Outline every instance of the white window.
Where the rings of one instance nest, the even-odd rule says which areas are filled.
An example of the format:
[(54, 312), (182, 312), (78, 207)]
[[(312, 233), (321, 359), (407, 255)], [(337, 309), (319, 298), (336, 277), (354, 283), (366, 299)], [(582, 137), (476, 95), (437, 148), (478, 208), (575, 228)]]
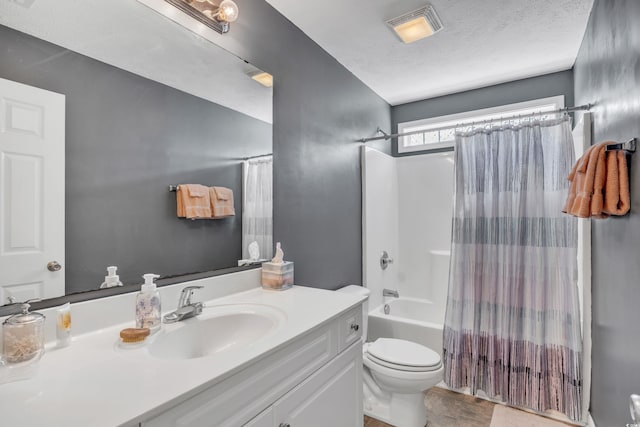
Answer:
[[(477, 127), (485, 127), (490, 120), (492, 125), (510, 124), (515, 125), (531, 118), (525, 117), (518, 117), (540, 112), (550, 112), (564, 108), (564, 95), (496, 107), (408, 122), (398, 124), (398, 133), (420, 132), (411, 135), (400, 137), (398, 141), (398, 152), (402, 153), (453, 147), (456, 131), (469, 131)], [(541, 115), (535, 117), (541, 119), (548, 118), (549, 116)]]

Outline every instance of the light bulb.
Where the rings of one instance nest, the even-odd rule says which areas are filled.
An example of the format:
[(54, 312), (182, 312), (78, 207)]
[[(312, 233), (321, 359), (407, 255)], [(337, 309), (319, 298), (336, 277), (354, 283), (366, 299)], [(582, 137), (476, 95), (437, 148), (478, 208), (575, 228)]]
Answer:
[(219, 6), (219, 19), (226, 22), (233, 22), (237, 20), (238, 16), (238, 7), (233, 0), (223, 0)]

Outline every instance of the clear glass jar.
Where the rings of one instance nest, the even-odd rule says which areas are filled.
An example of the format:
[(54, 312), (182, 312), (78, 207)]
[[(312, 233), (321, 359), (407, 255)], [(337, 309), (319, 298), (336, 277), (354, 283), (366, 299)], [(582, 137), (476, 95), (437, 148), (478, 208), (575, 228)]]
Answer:
[(2, 354), (4, 363), (19, 363), (29, 361), (36, 361), (41, 358), (44, 351), (44, 326), (45, 316), (39, 313), (29, 311), (30, 304), (26, 303), (22, 305), (23, 312), (12, 316), (6, 319), (2, 324), (3, 342), (3, 352)]

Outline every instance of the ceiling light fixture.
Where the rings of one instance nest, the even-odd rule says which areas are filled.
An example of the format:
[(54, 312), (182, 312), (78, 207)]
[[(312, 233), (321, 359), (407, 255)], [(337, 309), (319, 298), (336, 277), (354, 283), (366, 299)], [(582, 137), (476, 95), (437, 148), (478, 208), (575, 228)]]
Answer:
[(164, 0), (204, 24), (218, 33), (223, 34), (228, 32), (230, 27), (230, 23), (237, 20), (239, 12), (237, 4), (232, 0), (224, 0), (220, 1), (214, 0)]
[(402, 15), (393, 19), (386, 21), (387, 25), (392, 28), (399, 38), (405, 43), (411, 43), (430, 36), (443, 29), (443, 25), (434, 8), (431, 4), (427, 4), (426, 6), (411, 12)]
[(266, 72), (262, 71), (256, 71), (248, 74), (255, 81), (266, 87), (271, 88), (273, 85), (273, 76), (270, 74)]

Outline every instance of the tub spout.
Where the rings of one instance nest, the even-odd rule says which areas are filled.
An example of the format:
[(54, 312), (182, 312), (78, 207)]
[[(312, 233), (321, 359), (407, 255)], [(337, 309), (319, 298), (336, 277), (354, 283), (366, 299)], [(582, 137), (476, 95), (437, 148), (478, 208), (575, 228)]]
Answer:
[(383, 289), (383, 297), (392, 297), (399, 298), (399, 293), (397, 290)]

